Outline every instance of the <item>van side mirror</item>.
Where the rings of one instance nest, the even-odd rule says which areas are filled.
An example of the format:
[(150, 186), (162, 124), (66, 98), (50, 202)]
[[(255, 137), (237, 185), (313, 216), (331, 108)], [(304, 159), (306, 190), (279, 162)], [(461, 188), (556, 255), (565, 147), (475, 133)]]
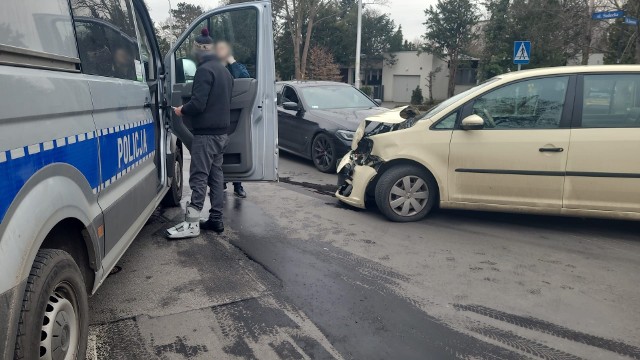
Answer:
[(461, 123), (461, 128), (464, 130), (474, 130), (483, 129), (484, 127), (484, 119), (476, 114), (472, 114), (464, 118)]
[(285, 110), (295, 111), (299, 111), (300, 110), (300, 106), (297, 103), (289, 101), (290, 102), (284, 102), (282, 105)]

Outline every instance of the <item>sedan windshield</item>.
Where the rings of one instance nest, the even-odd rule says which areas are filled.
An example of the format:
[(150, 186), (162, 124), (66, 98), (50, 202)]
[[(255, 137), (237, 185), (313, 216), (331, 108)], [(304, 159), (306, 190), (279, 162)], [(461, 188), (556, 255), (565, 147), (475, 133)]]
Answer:
[(312, 109), (331, 109), (354, 108), (370, 108), (378, 106), (366, 96), (358, 90), (350, 86), (338, 85), (330, 86), (316, 86), (302, 87), (300, 90), (308, 106)]

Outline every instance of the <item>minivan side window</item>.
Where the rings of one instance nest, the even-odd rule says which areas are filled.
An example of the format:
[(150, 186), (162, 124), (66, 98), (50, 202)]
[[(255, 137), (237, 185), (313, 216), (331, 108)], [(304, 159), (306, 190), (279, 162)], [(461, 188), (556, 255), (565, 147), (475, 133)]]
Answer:
[(77, 41), (83, 72), (89, 74), (131, 80), (142, 81), (142, 69), (140, 61), (138, 44), (132, 10), (129, 2), (125, 0), (71, 0), (72, 10), (74, 17)]
[(624, 74), (610, 74), (606, 75), (584, 75), (584, 81), (582, 107), (582, 128), (635, 128), (640, 127), (640, 75)]
[(504, 86), (483, 95), (475, 100), (473, 106), (473, 113), (483, 118), (485, 122), (485, 129), (548, 129), (559, 128), (569, 80), (567, 76), (560, 77), (550, 77), (526, 80)]

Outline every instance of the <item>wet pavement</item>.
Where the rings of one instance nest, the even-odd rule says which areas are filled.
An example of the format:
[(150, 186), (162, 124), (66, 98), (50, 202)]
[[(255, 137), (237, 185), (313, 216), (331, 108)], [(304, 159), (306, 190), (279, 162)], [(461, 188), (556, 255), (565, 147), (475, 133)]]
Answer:
[(123, 270), (109, 277), (91, 300), (90, 359), (538, 359), (640, 359), (640, 224), (620, 222), (471, 212), (439, 211), (420, 222), (405, 224), (388, 223), (376, 210), (357, 210), (339, 204), (331, 195), (335, 186), (335, 175), (318, 173), (308, 162), (286, 154), (280, 160), (281, 183), (244, 184), (249, 198), (239, 199), (227, 193), (225, 216), (227, 229), (223, 235), (205, 234), (190, 240), (166, 241), (161, 232), (181, 219), (180, 209), (159, 209), (118, 264)]

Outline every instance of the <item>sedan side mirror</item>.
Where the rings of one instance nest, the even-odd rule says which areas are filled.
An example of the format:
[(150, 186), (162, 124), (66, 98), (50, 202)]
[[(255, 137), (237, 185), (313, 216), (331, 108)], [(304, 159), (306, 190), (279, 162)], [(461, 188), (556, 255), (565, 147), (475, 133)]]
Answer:
[(382, 100), (380, 99), (374, 99), (374, 102), (379, 106), (383, 105), (382, 104)]
[(282, 105), (285, 110), (295, 111), (299, 111), (300, 109), (300, 105), (299, 107), (298, 103), (292, 102), (288, 101), (290, 102), (284, 102)]
[(483, 129), (484, 127), (484, 119), (476, 114), (472, 114), (464, 118), (461, 123), (461, 128), (464, 130), (474, 130)]

